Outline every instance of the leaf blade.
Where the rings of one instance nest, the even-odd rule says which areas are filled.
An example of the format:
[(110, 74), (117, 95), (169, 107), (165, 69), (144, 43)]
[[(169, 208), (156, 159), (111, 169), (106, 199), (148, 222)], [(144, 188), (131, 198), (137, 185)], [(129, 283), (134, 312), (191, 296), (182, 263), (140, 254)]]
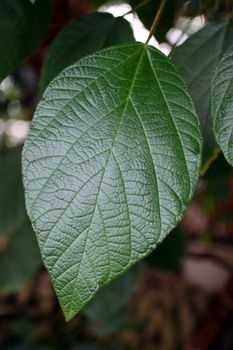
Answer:
[[(181, 218), (184, 210), (193, 193), (197, 180), (200, 161), (201, 137), (197, 118), (190, 98), (183, 82), (168, 58), (155, 49), (139, 43), (134, 43), (108, 49), (87, 57), (62, 72), (49, 86), (37, 110), (23, 153), (23, 169), (27, 208), (34, 228), (37, 233), (43, 258), (52, 278), (60, 302), (67, 320), (71, 319), (95, 294), (100, 287), (107, 284), (149, 253), (165, 237)], [(58, 140), (62, 128), (62, 139)], [(61, 92), (57, 98), (58, 87)]]
[(229, 163), (233, 166), (233, 131), (232, 133), (233, 118), (232, 114), (233, 104), (233, 46), (231, 46), (225, 53), (219, 63), (217, 67), (213, 78), (212, 85), (211, 98), (212, 108), (213, 128), (216, 140), (223, 152), (225, 157)]

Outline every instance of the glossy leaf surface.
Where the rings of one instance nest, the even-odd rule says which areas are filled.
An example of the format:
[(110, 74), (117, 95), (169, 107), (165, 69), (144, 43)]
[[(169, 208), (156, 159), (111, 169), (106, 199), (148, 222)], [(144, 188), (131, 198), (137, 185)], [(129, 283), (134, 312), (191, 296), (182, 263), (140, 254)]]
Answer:
[(100, 287), (106, 285), (152, 251), (177, 224), (193, 194), (198, 177), (201, 153), (201, 139), (198, 121), (191, 100), (184, 83), (168, 58), (152, 47), (139, 43), (132, 43), (107, 49), (87, 57), (62, 72), (48, 87), (36, 111), (23, 153), (23, 169), (27, 208), (34, 229), (37, 234), (44, 262), (50, 274), (61, 305), (67, 320), (71, 319), (96, 293)]
[(212, 106), (213, 126), (216, 140), (223, 152), (225, 157), (229, 163), (233, 166), (233, 46), (231, 46), (223, 56), (217, 67), (212, 83), (212, 98), (211, 100)]

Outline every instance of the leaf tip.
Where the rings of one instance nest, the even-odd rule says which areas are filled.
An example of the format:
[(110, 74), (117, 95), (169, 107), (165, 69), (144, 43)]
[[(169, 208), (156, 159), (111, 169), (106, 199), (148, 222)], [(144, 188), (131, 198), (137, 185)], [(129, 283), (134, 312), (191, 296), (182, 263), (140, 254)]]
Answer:
[(68, 322), (72, 320), (79, 312), (78, 310), (78, 312), (74, 312), (74, 310), (64, 310), (63, 308), (63, 312), (65, 319), (65, 321)]

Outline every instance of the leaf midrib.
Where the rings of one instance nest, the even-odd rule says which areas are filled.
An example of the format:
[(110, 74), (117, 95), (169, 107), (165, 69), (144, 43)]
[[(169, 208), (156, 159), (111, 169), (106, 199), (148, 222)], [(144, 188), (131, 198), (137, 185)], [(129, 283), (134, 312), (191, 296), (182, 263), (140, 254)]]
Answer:
[(150, 66), (160, 90), (164, 101), (169, 114), (172, 122), (176, 131), (181, 150), (183, 157), (185, 166), (189, 181), (189, 191), (188, 200), (190, 199), (191, 193), (191, 184), (190, 180), (191, 178), (187, 165), (187, 160), (184, 151), (184, 146), (181, 140), (180, 134), (179, 134), (177, 126), (174, 120), (173, 115), (171, 111), (170, 107), (168, 103), (165, 95), (162, 88), (161, 84), (154, 68), (151, 62), (150, 56), (149, 55), (147, 50), (147, 55)]
[[(79, 275), (79, 271), (82, 263), (82, 258), (85, 251), (87, 240), (88, 242), (88, 236), (90, 228), (92, 224), (95, 213), (98, 206), (98, 202), (99, 196), (101, 191), (102, 183), (109, 160), (112, 153), (112, 150), (115, 144), (118, 133), (119, 130), (125, 115), (125, 112), (128, 106), (133, 88), (141, 62), (145, 53), (146, 52), (144, 46), (143, 49), (140, 55), (137, 66), (136, 67), (135, 72), (129, 91), (128, 95), (126, 99), (125, 106), (122, 113), (119, 123), (116, 129), (115, 137), (113, 139), (112, 144), (109, 150), (109, 153), (104, 166), (103, 169), (103, 173), (101, 177), (98, 192), (96, 198), (94, 209), (87, 232), (84, 246), (82, 255), (80, 261), (79, 267), (76, 278), (75, 282), (75, 286), (76, 286), (78, 279)], [(72, 306), (74, 301), (74, 296), (76, 289), (74, 286), (72, 296), (70, 302), (70, 309), (67, 317), (70, 317), (72, 313), (73, 315), (73, 310)], [(129, 235), (131, 238), (131, 222), (130, 225), (130, 230)], [(130, 247), (130, 252), (129, 261), (130, 259), (132, 249)], [(129, 221), (130, 219), (130, 214), (129, 216)], [(97, 281), (97, 285), (98, 287), (98, 283)], [(132, 55), (131, 58), (132, 60)]]

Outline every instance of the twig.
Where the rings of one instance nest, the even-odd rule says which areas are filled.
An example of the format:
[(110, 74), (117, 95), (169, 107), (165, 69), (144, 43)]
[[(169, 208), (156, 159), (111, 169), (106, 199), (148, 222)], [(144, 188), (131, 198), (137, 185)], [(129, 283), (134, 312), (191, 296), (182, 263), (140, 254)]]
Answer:
[(147, 39), (145, 44), (149, 44), (148, 43), (153, 35), (154, 35), (156, 28), (158, 24), (163, 11), (166, 3), (166, 0), (162, 0), (158, 10), (156, 14), (153, 22)]
[(127, 15), (137, 11), (138, 10), (146, 5), (152, 1), (153, 0), (145, 0), (143, 1), (127, 12), (123, 15), (121, 16), (124, 17)]

